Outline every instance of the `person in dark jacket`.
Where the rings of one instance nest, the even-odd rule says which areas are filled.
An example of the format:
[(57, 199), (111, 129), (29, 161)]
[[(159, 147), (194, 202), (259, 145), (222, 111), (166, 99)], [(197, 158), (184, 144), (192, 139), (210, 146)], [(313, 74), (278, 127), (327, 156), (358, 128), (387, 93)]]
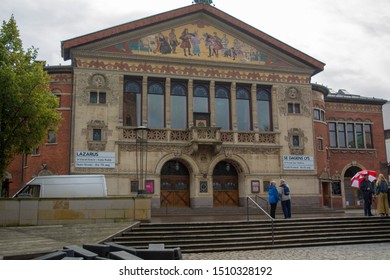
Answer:
[(281, 201), (282, 208), (284, 216), (287, 219), (291, 218), (291, 200), (290, 189), (288, 185), (286, 183), (284, 179), (281, 179), (280, 182)]
[(365, 174), (364, 179), (360, 184), (360, 189), (362, 193), (364, 202), (364, 215), (367, 216), (373, 216), (371, 212), (372, 198), (373, 198), (374, 188), (368, 178), (370, 176), (367, 174)]
[(270, 216), (275, 219), (276, 207), (279, 200), (279, 193), (276, 187), (276, 183), (277, 182), (273, 181), (270, 183), (269, 192), (268, 190), (269, 197), (269, 201), (271, 209), (270, 210)]

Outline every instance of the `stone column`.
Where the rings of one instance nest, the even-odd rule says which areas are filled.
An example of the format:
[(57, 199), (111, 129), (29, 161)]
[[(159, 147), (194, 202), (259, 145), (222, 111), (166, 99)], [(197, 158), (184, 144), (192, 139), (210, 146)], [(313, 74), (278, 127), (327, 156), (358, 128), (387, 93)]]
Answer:
[(192, 80), (188, 80), (188, 126), (190, 127), (194, 126), (193, 113), (193, 80), (191, 79)]
[(141, 104), (142, 110), (142, 125), (147, 127), (148, 125), (148, 85), (148, 76), (143, 76), (142, 85), (142, 106)]
[(165, 127), (167, 128), (171, 128), (171, 100), (170, 96), (171, 88), (171, 80), (170, 78), (166, 78), (165, 89), (165, 122), (166, 120)]
[(209, 107), (210, 113), (210, 125), (211, 127), (215, 127), (216, 126), (215, 109), (215, 81), (210, 81), (209, 101), (209, 103), (210, 109)]
[(256, 84), (252, 84), (251, 89), (251, 102), (252, 120), (252, 130), (254, 131), (258, 131), (258, 116), (257, 99), (257, 95), (256, 97), (257, 92), (257, 88)]
[(237, 131), (237, 120), (236, 103), (236, 82), (232, 82), (231, 87), (231, 106), (232, 130)]

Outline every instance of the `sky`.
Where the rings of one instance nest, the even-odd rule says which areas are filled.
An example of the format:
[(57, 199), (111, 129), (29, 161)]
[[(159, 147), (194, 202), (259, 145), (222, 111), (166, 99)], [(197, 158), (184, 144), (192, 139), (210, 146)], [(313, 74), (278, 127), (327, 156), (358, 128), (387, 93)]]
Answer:
[[(326, 64), (324, 71), (312, 77), (312, 82), (324, 85), (335, 91), (343, 89), (352, 94), (390, 100), (390, 0), (384, 0), (278, 0), (266, 1), (252, 0), (213, 0), (215, 7), (296, 49)], [(108, 0), (1, 0), (0, 21), (8, 21), (13, 14), (17, 24), (24, 48), (34, 47), (38, 49), (38, 59), (46, 61), (48, 65), (65, 65), (71, 63), (61, 58), (61, 42), (73, 38), (182, 7), (192, 5), (192, 0)]]

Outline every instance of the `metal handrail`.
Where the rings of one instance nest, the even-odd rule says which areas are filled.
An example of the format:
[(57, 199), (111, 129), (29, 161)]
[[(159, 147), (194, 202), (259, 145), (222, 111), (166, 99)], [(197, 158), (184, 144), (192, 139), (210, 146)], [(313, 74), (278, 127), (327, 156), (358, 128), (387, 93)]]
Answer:
[[(251, 198), (252, 197), (247, 196), (247, 201), (246, 205), (247, 209), (247, 221), (249, 221), (249, 201), (250, 201), (268, 217), (271, 221), (272, 239), (272, 245), (274, 245), (274, 221), (275, 219), (270, 216), (267, 211), (262, 208), (256, 201)], [(259, 197), (260, 198), (264, 200), (263, 198)]]

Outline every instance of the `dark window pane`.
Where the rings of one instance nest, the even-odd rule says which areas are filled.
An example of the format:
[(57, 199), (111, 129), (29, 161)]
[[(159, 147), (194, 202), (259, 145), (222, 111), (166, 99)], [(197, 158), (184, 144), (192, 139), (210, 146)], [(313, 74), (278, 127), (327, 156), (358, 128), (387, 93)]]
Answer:
[(258, 120), (258, 127), (260, 131), (271, 131), (270, 112), (271, 105), (270, 100), (270, 95), (267, 91), (263, 90), (259, 90), (256, 95), (257, 99)]
[(125, 83), (123, 107), (123, 114), (124, 124), (127, 126), (140, 126), (141, 124), (141, 87), (139, 81), (130, 81)]
[(355, 133), (354, 124), (352, 123), (348, 123), (347, 126), (347, 130), (348, 144), (348, 148), (356, 148)]
[(99, 104), (106, 104), (106, 93), (104, 92), (100, 92), (99, 95)]
[(93, 141), (101, 141), (101, 129), (93, 129)]
[(357, 146), (360, 150), (361, 149), (365, 148), (364, 141), (363, 129), (363, 125), (361, 124), (357, 124), (355, 125), (356, 131)]
[(215, 107), (216, 125), (217, 127), (221, 127), (222, 130), (230, 130), (230, 109), (229, 90), (225, 87), (218, 86), (216, 87), (215, 98)]
[(329, 129), (330, 145), (330, 147), (337, 147), (337, 138), (336, 127), (336, 123), (329, 123), (328, 125)]
[(194, 88), (194, 92), (193, 97), (194, 95), (193, 102), (193, 112), (202, 113), (208, 113), (209, 111), (209, 96), (208, 89), (204, 86), (197, 86)]
[(288, 113), (292, 114), (293, 112), (294, 114), (294, 110), (293, 103), (288, 103)]
[(90, 92), (90, 103), (93, 104), (97, 104), (97, 92)]
[(340, 148), (346, 148), (346, 141), (345, 124), (343, 123), (338, 123), (338, 144)]
[(164, 93), (164, 87), (162, 83), (150, 82), (148, 89), (148, 126), (151, 128), (164, 128), (165, 117), (164, 110), (165, 112)]
[(300, 104), (294, 104), (294, 113), (296, 114), (300, 114), (301, 112), (300, 108)]
[(321, 116), (320, 115), (320, 110), (316, 109), (314, 109), (314, 119), (316, 120), (320, 120)]
[(365, 136), (366, 144), (366, 148), (370, 149), (373, 148), (373, 143), (372, 139), (371, 126), (370, 124), (365, 124), (364, 126)]
[(187, 89), (185, 83), (180, 83), (174, 82), (173, 84), (172, 82), (171, 93), (171, 127), (175, 129), (183, 129), (187, 128), (187, 114), (188, 116), (187, 107)]

